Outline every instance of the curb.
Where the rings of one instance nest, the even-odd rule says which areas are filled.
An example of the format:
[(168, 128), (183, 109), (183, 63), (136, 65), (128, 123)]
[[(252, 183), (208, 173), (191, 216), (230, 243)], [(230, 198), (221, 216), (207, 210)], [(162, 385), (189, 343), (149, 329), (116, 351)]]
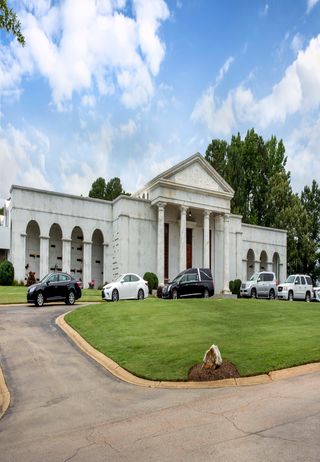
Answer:
[(0, 369), (0, 419), (2, 418), (9, 406), (10, 402), (10, 393), (7, 387), (1, 368)]
[(244, 386), (264, 384), (299, 376), (315, 372), (320, 372), (320, 362), (274, 371), (268, 373), (255, 376), (225, 379), (216, 381), (189, 382), (157, 381), (149, 380), (137, 377), (121, 367), (120, 365), (94, 348), (77, 332), (63, 319), (66, 313), (59, 316), (55, 322), (76, 345), (89, 356), (117, 378), (130, 384), (149, 388), (188, 389), (221, 388), (227, 387)]

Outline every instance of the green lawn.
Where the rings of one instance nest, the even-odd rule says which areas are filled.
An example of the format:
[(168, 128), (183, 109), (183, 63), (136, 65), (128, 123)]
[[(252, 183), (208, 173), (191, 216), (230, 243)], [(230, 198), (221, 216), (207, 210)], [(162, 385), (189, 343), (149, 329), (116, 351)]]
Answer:
[(258, 374), (309, 362), (320, 361), (320, 305), (316, 303), (233, 299), (200, 299), (169, 301), (149, 298), (143, 301), (124, 301), (116, 303), (105, 303), (79, 308), (66, 316), (67, 322), (73, 327), (93, 346), (113, 359), (126, 369), (141, 377), (158, 380), (186, 380), (189, 369), (195, 364), (201, 362), (205, 351), (214, 343), (218, 345), (224, 358), (235, 364), (242, 376)]
[[(0, 305), (3, 304), (26, 303), (26, 298), (27, 288), (22, 286), (23, 287), (9, 286), (0, 286)], [(82, 298), (78, 301), (85, 302), (90, 302), (101, 301), (101, 291), (93, 289), (83, 289), (82, 292)]]

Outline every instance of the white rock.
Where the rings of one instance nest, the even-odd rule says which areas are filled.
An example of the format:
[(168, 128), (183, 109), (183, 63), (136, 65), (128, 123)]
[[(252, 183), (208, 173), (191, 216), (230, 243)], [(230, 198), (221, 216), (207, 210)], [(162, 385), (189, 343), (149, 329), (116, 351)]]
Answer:
[(219, 346), (217, 346), (213, 344), (206, 352), (203, 359), (203, 367), (207, 369), (210, 368), (214, 369), (222, 364), (222, 359), (220, 351), (218, 347)]

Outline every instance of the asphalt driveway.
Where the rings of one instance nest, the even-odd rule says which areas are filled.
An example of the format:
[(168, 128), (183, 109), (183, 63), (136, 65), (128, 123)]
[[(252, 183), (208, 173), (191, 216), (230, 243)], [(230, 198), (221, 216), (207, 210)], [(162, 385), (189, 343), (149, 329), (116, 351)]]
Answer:
[(56, 317), (69, 309), (63, 304), (39, 309), (23, 306), (0, 308), (0, 362), (11, 396), (10, 408), (0, 421), (0, 462), (85, 461), (255, 461), (320, 461), (320, 372), (263, 385), (246, 387), (204, 390), (174, 390), (141, 388), (124, 383), (113, 377), (74, 346), (55, 324)]

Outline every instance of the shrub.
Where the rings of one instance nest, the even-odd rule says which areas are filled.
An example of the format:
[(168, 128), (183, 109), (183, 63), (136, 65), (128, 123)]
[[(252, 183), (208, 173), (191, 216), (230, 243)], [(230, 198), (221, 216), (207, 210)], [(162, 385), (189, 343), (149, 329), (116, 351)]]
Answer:
[(36, 283), (35, 272), (29, 271), (26, 284), (28, 286), (30, 286)]
[(241, 281), (240, 279), (236, 279), (234, 280), (229, 282), (229, 288), (232, 294), (236, 294), (239, 298), (240, 295)]
[(158, 285), (158, 279), (156, 275), (154, 273), (150, 272), (146, 272), (142, 278), (148, 282), (149, 292), (149, 294), (152, 294), (152, 291), (153, 289), (157, 289)]
[(7, 286), (12, 285), (14, 278), (14, 268), (11, 262), (7, 260), (5, 260), (0, 263), (0, 285), (4, 285)]

